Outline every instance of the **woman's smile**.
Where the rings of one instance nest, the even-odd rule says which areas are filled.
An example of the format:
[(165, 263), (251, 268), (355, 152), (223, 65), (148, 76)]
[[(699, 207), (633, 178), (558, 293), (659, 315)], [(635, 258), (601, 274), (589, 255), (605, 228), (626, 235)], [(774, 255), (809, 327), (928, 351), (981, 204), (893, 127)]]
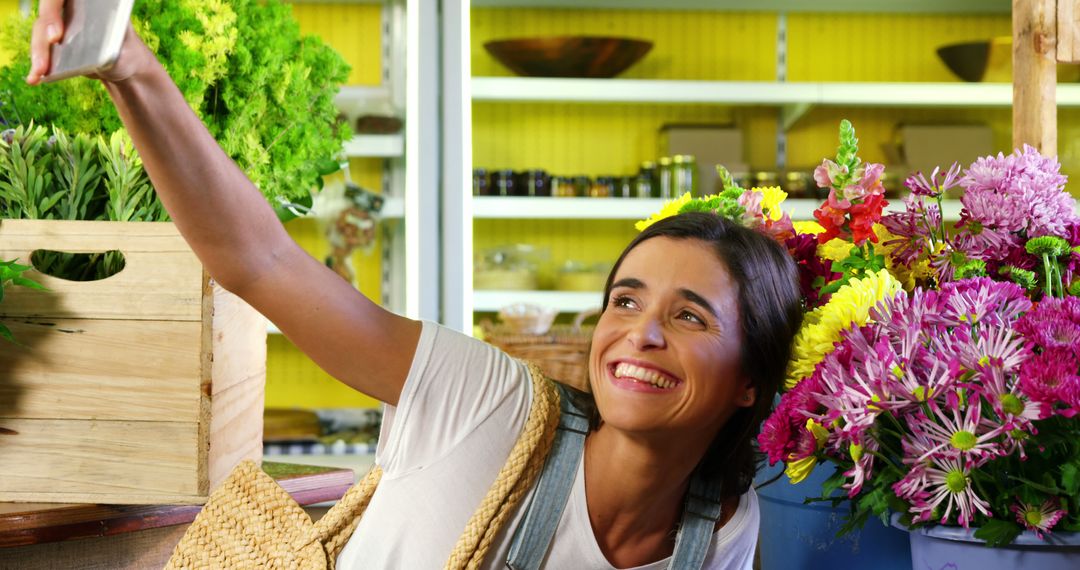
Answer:
[(616, 387), (627, 390), (654, 393), (668, 393), (683, 385), (683, 381), (667, 372), (640, 361), (621, 360), (608, 364), (609, 378)]

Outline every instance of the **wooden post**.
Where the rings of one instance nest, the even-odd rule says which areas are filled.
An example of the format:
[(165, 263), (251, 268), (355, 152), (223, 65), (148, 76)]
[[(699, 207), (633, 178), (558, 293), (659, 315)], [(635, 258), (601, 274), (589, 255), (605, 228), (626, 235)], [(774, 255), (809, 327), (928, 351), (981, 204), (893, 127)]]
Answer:
[(1057, 21), (1057, 61), (1064, 63), (1080, 63), (1080, 0), (1058, 0)]
[(1055, 156), (1057, 149), (1056, 76), (1058, 2), (1076, 4), (1078, 0), (1012, 0), (1013, 38), (1013, 145), (1018, 148), (1025, 144), (1031, 145), (1045, 155)]

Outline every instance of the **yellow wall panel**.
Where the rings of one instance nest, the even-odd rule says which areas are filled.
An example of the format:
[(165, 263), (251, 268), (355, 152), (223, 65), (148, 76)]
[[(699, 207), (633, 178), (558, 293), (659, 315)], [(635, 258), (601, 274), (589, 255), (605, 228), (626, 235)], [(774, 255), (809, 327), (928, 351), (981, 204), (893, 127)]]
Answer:
[(494, 169), (508, 168), (517, 170), (539, 168), (560, 175), (624, 175), (636, 173), (641, 161), (657, 159), (659, 128), (666, 123), (707, 123), (730, 124), (736, 120), (731, 108), (702, 105), (528, 104), (477, 103), (473, 105), (473, 150), (475, 167)]
[[(375, 85), (381, 83), (381, 7), (377, 5), (315, 4), (306, 3), (293, 5), (293, 12), (303, 32), (318, 35), (341, 54), (352, 67), (348, 83)], [(283, 335), (271, 335), (268, 339), (266, 406), (291, 408), (374, 407), (378, 402), (335, 380), (319, 368)], [(369, 250), (356, 252), (354, 258), (358, 287), (366, 296), (377, 301), (381, 299), (381, 240)], [(311, 219), (300, 219), (287, 223), (286, 228), (302, 247), (317, 259), (322, 260), (330, 249), (317, 222)], [(350, 170), (353, 181), (370, 190), (381, 191), (382, 159), (351, 159)]]
[(776, 14), (751, 12), (729, 13), (702, 11), (637, 11), (485, 8), (471, 10), (472, 72), (474, 76), (508, 76), (513, 74), (496, 61), (483, 47), (484, 42), (495, 39), (566, 35), (597, 35), (627, 37), (654, 41), (654, 47), (645, 57), (622, 74), (623, 78), (745, 80), (775, 80), (775, 43), (777, 19)]
[(352, 67), (347, 84), (378, 85), (381, 81), (381, 5), (349, 4), (293, 4), (293, 13), (303, 32), (317, 35), (340, 53)]
[(936, 49), (947, 44), (1012, 34), (1010, 15), (977, 15), (845, 14), (824, 14), (800, 13), (788, 15), (788, 81), (894, 81), (913, 82), (958, 81), (937, 56)]

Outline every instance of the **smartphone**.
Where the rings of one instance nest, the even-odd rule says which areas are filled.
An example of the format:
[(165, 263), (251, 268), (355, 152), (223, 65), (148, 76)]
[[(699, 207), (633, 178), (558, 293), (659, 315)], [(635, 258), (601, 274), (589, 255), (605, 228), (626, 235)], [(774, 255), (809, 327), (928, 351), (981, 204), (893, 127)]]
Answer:
[(108, 69), (115, 63), (120, 53), (133, 6), (134, 0), (67, 0), (63, 8), (64, 34), (61, 42), (51, 46), (51, 67), (48, 75), (43, 77), (44, 82), (55, 81), (74, 76), (85, 75)]

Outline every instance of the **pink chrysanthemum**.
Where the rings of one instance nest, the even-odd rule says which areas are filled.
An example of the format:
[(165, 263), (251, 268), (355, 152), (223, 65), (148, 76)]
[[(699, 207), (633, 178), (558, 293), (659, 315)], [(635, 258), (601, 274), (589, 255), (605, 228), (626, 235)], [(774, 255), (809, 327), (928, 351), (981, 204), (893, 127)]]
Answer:
[(908, 416), (908, 424), (911, 430), (910, 446), (905, 446), (906, 452), (918, 454), (905, 463), (917, 464), (929, 460), (944, 458), (972, 457), (981, 461), (1000, 455), (1002, 450), (996, 440), (1005, 428), (1001, 426), (994, 427), (982, 420), (980, 400), (976, 398), (962, 409), (958, 406), (951, 406), (945, 411), (934, 400), (929, 403), (934, 416), (931, 420), (920, 408)]
[(1052, 529), (1066, 513), (1060, 506), (1056, 499), (1049, 499), (1038, 506), (1020, 501), (1012, 505), (1011, 509), (1016, 515), (1016, 520), (1028, 530), (1034, 532), (1038, 538), (1043, 539), (1043, 533), (1050, 533)]
[(1013, 283), (995, 282), (988, 278), (972, 278), (942, 285), (942, 294), (949, 297), (944, 313), (953, 319), (956, 324), (973, 325), (1010, 326), (1023, 313), (1031, 307), (1031, 302), (1024, 294), (1023, 289)]
[(988, 517), (992, 516), (989, 503), (977, 495), (971, 484), (971, 472), (979, 464), (967, 458), (942, 458), (933, 460), (929, 466), (922, 468), (916, 468), (911, 471), (925, 470), (923, 474), (910, 473), (903, 479), (923, 477), (926, 482), (926, 488), (910, 487), (915, 490), (913, 496), (903, 497), (910, 500), (912, 504), (910, 511), (914, 515), (913, 522), (924, 522), (937, 515), (944, 503), (945, 509), (938, 522), (947, 525), (954, 508), (957, 509), (957, 522), (966, 528), (972, 524), (976, 511)]

